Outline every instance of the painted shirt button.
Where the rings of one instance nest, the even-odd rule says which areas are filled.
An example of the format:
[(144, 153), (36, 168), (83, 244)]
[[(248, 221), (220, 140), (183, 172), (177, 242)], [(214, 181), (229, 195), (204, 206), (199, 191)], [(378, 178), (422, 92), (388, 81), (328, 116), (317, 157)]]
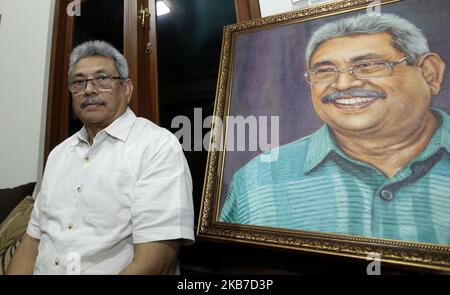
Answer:
[(81, 187), (80, 186), (76, 188), (77, 193), (81, 193)]
[(69, 224), (68, 225), (68, 229), (70, 230), (75, 226), (71, 223)]
[(55, 258), (54, 263), (57, 267), (58, 266), (60, 262), (58, 258)]
[(394, 193), (389, 190), (384, 189), (382, 190), (381, 191), (381, 197), (384, 199), (389, 201), (393, 199), (394, 197)]
[(85, 163), (89, 163), (90, 162), (90, 158), (88, 157), (85, 158)]

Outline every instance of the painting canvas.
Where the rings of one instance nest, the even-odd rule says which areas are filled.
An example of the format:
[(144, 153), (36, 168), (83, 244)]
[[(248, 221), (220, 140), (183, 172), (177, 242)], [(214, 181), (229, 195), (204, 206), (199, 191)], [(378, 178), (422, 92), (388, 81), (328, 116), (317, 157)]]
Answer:
[(445, 0), (353, 1), (340, 1), (226, 27), (224, 37), (212, 135), (198, 232), (199, 236), (233, 241), (364, 258), (370, 253), (378, 253), (385, 261), (446, 270), (450, 267), (450, 101), (450, 78), (445, 68), (450, 58), (448, 22), (448, 4)]

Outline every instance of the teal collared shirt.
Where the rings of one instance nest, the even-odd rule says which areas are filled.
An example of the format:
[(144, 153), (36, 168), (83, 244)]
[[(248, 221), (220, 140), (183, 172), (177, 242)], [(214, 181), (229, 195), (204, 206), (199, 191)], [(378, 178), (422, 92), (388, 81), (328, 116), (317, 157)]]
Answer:
[(434, 109), (434, 113), (440, 117), (440, 125), (427, 146), (419, 155), (389, 179), (381, 172), (369, 164), (349, 158), (335, 143), (326, 125), (311, 135), (268, 152), (278, 156), (276, 161), (269, 162), (260, 155), (249, 162), (234, 175), (229, 191), (221, 212), (220, 221), (292, 229), (335, 233), (444, 244), (450, 244), (450, 116), (442, 111)]

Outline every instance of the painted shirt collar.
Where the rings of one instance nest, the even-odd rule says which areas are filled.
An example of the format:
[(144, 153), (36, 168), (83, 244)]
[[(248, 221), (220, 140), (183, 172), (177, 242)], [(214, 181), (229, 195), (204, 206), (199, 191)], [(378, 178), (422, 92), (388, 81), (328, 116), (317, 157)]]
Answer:
[[(334, 138), (327, 125), (325, 123), (321, 128), (311, 135), (303, 171), (306, 174), (323, 162), (331, 151), (333, 151), (339, 155), (353, 162), (355, 161), (348, 157), (337, 145)], [(440, 125), (432, 137), (426, 148), (413, 160), (425, 160), (442, 148), (446, 149), (447, 153), (450, 153), (450, 116), (444, 111), (437, 109), (432, 109), (433, 113), (437, 115), (440, 119)], [(365, 164), (364, 163), (357, 161), (360, 163)]]

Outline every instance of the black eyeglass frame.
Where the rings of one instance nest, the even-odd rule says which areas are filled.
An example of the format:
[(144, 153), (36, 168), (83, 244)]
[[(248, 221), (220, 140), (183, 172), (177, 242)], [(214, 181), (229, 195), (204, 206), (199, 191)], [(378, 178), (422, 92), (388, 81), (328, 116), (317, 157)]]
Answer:
[(85, 91), (88, 83), (91, 80), (93, 85), (96, 89), (101, 90), (111, 89), (112, 88), (112, 84), (111, 82), (111, 87), (106, 87), (100, 86), (96, 80), (102, 78), (106, 78), (114, 80), (125, 80), (127, 79), (118, 76), (104, 75), (100, 75), (93, 78), (87, 79), (83, 78), (79, 80), (84, 80), (84, 86), (78, 90), (73, 89), (73, 84), (76, 80), (69, 81), (68, 86), (70, 92), (73, 93), (79, 93)]

